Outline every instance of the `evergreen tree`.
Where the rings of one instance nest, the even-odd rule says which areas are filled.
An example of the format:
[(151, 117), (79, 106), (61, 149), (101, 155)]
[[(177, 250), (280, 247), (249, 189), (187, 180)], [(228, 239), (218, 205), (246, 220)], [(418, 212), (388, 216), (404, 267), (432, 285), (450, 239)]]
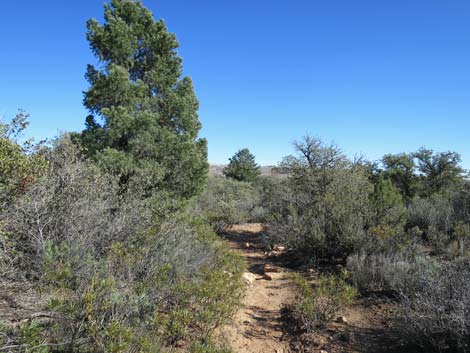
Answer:
[(405, 209), (402, 196), (397, 188), (392, 183), (390, 179), (380, 175), (374, 185), (374, 191), (370, 196), (373, 215), (375, 225), (382, 225), (395, 226), (401, 223), (404, 219)]
[(234, 156), (229, 159), (230, 163), (225, 169), (224, 167), (223, 173), (226, 177), (235, 179), (239, 181), (252, 182), (256, 180), (261, 174), (259, 165), (255, 162), (255, 158), (253, 154), (251, 154), (249, 150), (245, 148), (238, 151)]
[(383, 157), (382, 162), (385, 168), (384, 172), (384, 176), (390, 179), (395, 187), (399, 190), (402, 196), (407, 203), (412, 199), (415, 193), (416, 183), (415, 167), (416, 167), (413, 156), (405, 153), (399, 154), (388, 154)]
[(444, 152), (436, 153), (432, 150), (423, 147), (418, 152), (414, 153), (414, 156), (417, 160), (417, 165), (420, 175), (420, 189), (422, 196), (429, 196), (436, 192), (440, 192), (453, 187), (463, 182), (463, 175), (464, 171), (460, 166), (461, 158), (459, 154), (455, 152)]
[(121, 183), (138, 182), (150, 196), (156, 192), (165, 192), (182, 199), (188, 199), (201, 191), (207, 177), (208, 170), (206, 141), (197, 137), (201, 126), (197, 113), (199, 104), (194, 92), (190, 77), (182, 77), (182, 61), (176, 51), (178, 43), (174, 34), (169, 33), (163, 20), (155, 21), (151, 12), (137, 0), (113, 0), (105, 6), (105, 20), (103, 25), (91, 18), (87, 23), (87, 38), (93, 52), (100, 61), (100, 66), (88, 65), (86, 76), (91, 86), (84, 94), (84, 104), (91, 114), (86, 118), (86, 129), (82, 132), (80, 139), (88, 154), (99, 161), (108, 170), (121, 176)]

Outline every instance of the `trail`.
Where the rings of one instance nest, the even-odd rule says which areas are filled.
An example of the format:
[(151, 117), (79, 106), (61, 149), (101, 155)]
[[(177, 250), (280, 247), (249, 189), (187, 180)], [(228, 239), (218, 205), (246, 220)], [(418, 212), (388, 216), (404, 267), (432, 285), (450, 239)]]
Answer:
[[(235, 352), (258, 353), (289, 353), (289, 336), (284, 332), (281, 317), (281, 311), (284, 306), (293, 302), (294, 286), (288, 276), (288, 270), (272, 259), (265, 255), (264, 245), (262, 239), (262, 225), (256, 224), (231, 226), (225, 237), (231, 248), (238, 252), (245, 257), (248, 265), (248, 272), (244, 276), (247, 283), (246, 293), (242, 302), (242, 306), (235, 316), (232, 324), (224, 328), (222, 334)], [(266, 263), (270, 265), (279, 272), (267, 272), (272, 279), (268, 280), (263, 278)]]
[[(241, 307), (235, 315), (231, 324), (221, 329), (221, 336), (235, 353), (379, 353), (417, 353), (412, 349), (404, 347), (400, 339), (390, 330), (388, 313), (394, 308), (393, 304), (370, 298), (359, 299), (351, 306), (340, 313), (347, 317), (348, 324), (341, 324), (333, 322), (318, 333), (293, 334), (282, 320), (282, 309), (294, 301), (295, 286), (289, 278), (289, 270), (275, 257), (266, 256), (263, 238), (263, 227), (259, 224), (243, 224), (230, 227), (224, 236), (230, 247), (245, 257), (248, 265), (248, 272), (243, 275), (248, 285)], [(268, 272), (271, 280), (263, 279), (267, 263), (279, 272)], [(317, 275), (309, 272), (310, 280), (314, 279)]]

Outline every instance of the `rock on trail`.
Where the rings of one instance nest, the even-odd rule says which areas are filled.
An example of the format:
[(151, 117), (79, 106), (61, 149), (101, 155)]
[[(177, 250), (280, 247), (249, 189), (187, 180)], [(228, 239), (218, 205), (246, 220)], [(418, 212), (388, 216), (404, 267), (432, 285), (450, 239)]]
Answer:
[(232, 249), (243, 255), (246, 259), (249, 271), (243, 275), (247, 287), (245, 296), (242, 302), (242, 306), (233, 318), (232, 324), (223, 328), (221, 334), (232, 348), (234, 352), (249, 353), (289, 353), (289, 336), (283, 330), (281, 315), (282, 307), (293, 302), (294, 285), (290, 280), (286, 269), (274, 263), (274, 259), (265, 255), (262, 234), (263, 228), (259, 223), (231, 226), (225, 237)]

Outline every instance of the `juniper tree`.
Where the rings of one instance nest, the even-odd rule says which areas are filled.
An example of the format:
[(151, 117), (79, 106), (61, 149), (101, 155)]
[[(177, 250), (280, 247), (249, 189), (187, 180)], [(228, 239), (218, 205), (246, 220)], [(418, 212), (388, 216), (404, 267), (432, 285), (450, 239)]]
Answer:
[(460, 167), (461, 159), (460, 155), (455, 152), (442, 152), (438, 153), (424, 147), (412, 155), (417, 159), (417, 167), (421, 177), (420, 180), (421, 195), (428, 196), (434, 193), (443, 191), (447, 189), (452, 188), (463, 182), (463, 176), (464, 170)]
[(399, 154), (387, 154), (382, 158), (382, 162), (385, 169), (384, 172), (384, 176), (392, 181), (393, 185), (397, 187), (405, 201), (408, 202), (412, 199), (415, 193), (416, 185), (416, 179), (415, 170), (416, 166), (412, 154), (401, 153)]
[(405, 210), (403, 199), (397, 187), (395, 187), (390, 179), (380, 175), (374, 184), (374, 192), (370, 195), (371, 209), (373, 216), (373, 224), (376, 226), (397, 226), (404, 220)]
[(133, 181), (139, 183), (151, 195), (157, 191), (167, 193), (180, 199), (189, 199), (200, 191), (206, 179), (208, 170), (206, 140), (197, 137), (201, 126), (198, 116), (198, 101), (194, 93), (192, 81), (189, 77), (182, 77), (182, 60), (176, 50), (179, 45), (174, 34), (170, 33), (162, 20), (156, 21), (151, 12), (138, 0), (113, 0), (105, 6), (104, 24), (92, 18), (87, 23), (87, 38), (93, 52), (99, 61), (99, 66), (88, 65), (86, 77), (91, 86), (84, 94), (84, 104), (90, 113), (86, 120), (86, 129), (80, 134), (80, 139), (89, 156), (94, 158), (109, 171), (119, 175), (123, 184)]
[(227, 177), (240, 181), (252, 182), (256, 180), (261, 174), (259, 165), (255, 162), (255, 158), (253, 154), (251, 154), (249, 150), (245, 148), (240, 150), (232, 156), (229, 160), (230, 162), (228, 166), (223, 169), (223, 174)]

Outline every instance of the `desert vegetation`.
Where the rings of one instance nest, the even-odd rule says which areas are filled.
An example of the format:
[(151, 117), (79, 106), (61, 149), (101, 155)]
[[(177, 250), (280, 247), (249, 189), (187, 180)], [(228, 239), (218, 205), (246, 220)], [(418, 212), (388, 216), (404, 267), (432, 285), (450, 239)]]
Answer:
[[(28, 114), (21, 110), (10, 121), (0, 123), (0, 298), (8, 305), (0, 306), (0, 351), (34, 353), (232, 352), (219, 333), (239, 309), (246, 289), (256, 281), (272, 281), (279, 262), (290, 274), (282, 279), (286, 287), (265, 287), (267, 302), (274, 289), (292, 294), (293, 301), (285, 304), (282, 328), (291, 335), (323, 334), (335, 324), (347, 324), (347, 317), (342, 316), (353, 304), (359, 307), (370, 298), (392, 308), (386, 316), (404, 352), (410, 347), (426, 352), (470, 352), (470, 179), (456, 151), (437, 152), (424, 147), (413, 153), (387, 154), (377, 161), (349, 157), (338, 146), (309, 135), (293, 144), (294, 154), (284, 157), (271, 176), (263, 175), (254, 155), (246, 147), (235, 152), (220, 176), (209, 175), (207, 141), (200, 137), (199, 103), (190, 78), (184, 76), (176, 36), (138, 0), (112, 0), (105, 4), (104, 21), (88, 20), (86, 36), (97, 62), (85, 70), (89, 86), (83, 97), (88, 113), (83, 132), (68, 132), (46, 141), (24, 140), (23, 135), (28, 127)], [(239, 231), (230, 239), (233, 226), (256, 222), (261, 230), (250, 232)], [(240, 252), (230, 249), (239, 240), (252, 262), (249, 269)], [(249, 241), (256, 234), (256, 245)]]
[[(384, 156), (381, 161), (349, 160), (336, 145), (326, 144), (318, 138), (308, 136), (293, 145), (297, 154), (285, 158), (278, 167), (286, 173), (286, 178), (264, 181), (265, 188), (257, 188), (260, 182), (252, 184), (252, 192), (237, 195), (247, 198), (232, 203), (250, 206), (239, 208), (237, 214), (249, 215), (255, 204), (261, 201), (262, 212), (258, 213), (266, 227), (267, 244), (285, 244), (299, 268), (313, 267), (327, 272), (312, 282), (296, 275), (295, 282), (298, 288), (296, 304), (291, 307), (291, 315), (297, 322), (297, 328), (318, 332), (328, 322), (334, 321), (339, 309), (355, 299), (353, 285), (361, 296), (377, 296), (385, 302), (392, 302), (397, 311), (391, 321), (402, 338), (427, 350), (468, 352), (468, 322), (465, 317), (468, 296), (465, 281), (469, 251), (467, 239), (470, 235), (469, 190), (470, 185), (466, 173), (460, 166), (460, 156), (454, 152), (439, 153), (423, 148), (415, 153)], [(344, 268), (339, 272), (330, 266)], [(244, 217), (243, 222), (251, 219)]]
[(27, 115), (22, 111), (10, 123), (0, 125), (1, 200), (0, 227), (0, 270), (2, 278), (2, 295), (12, 300), (27, 287), (31, 304), (23, 313), (15, 312), (16, 304), (12, 304), (12, 316), (22, 315), (19, 321), (1, 323), (0, 352), (143, 352), (167, 351), (177, 347), (188, 351), (203, 352), (225, 350), (211, 342), (214, 330), (226, 322), (236, 309), (242, 292), (240, 277), (245, 265), (240, 257), (230, 251), (203, 219), (188, 213), (188, 202), (201, 192), (206, 181), (208, 168), (206, 141), (197, 137), (200, 126), (197, 114), (198, 103), (189, 78), (181, 78), (181, 60), (176, 53), (177, 43), (174, 35), (169, 33), (162, 21), (155, 21), (151, 13), (139, 2), (114, 0), (105, 5), (105, 22), (89, 20), (87, 37), (100, 63), (99, 68), (89, 65), (86, 75), (90, 85), (83, 101), (90, 112), (84, 132), (64, 134), (46, 143), (21, 142), (20, 135), (28, 126)]
[[(200, 212), (219, 229), (219, 225), (257, 221), (265, 224), (267, 245), (284, 244), (298, 266), (325, 269), (326, 273), (312, 282), (296, 275), (295, 280), (298, 289), (296, 304), (291, 307), (291, 317), (297, 321), (297, 327), (307, 331), (317, 331), (333, 320), (341, 308), (355, 298), (353, 285), (361, 296), (375, 295), (399, 308), (392, 320), (403, 339), (437, 351), (468, 351), (468, 323), (465, 318), (467, 286), (463, 284), (469, 251), (467, 239), (470, 235), (469, 190), (470, 185), (466, 173), (460, 166), (460, 156), (454, 152), (439, 153), (423, 148), (415, 153), (384, 156), (381, 161), (349, 160), (338, 146), (324, 143), (321, 139), (307, 136), (302, 140), (293, 144), (297, 154), (285, 157), (278, 167), (288, 177), (282, 178), (259, 177), (250, 183), (221, 178), (212, 178), (198, 204)], [(337, 264), (343, 272), (328, 268)]]

